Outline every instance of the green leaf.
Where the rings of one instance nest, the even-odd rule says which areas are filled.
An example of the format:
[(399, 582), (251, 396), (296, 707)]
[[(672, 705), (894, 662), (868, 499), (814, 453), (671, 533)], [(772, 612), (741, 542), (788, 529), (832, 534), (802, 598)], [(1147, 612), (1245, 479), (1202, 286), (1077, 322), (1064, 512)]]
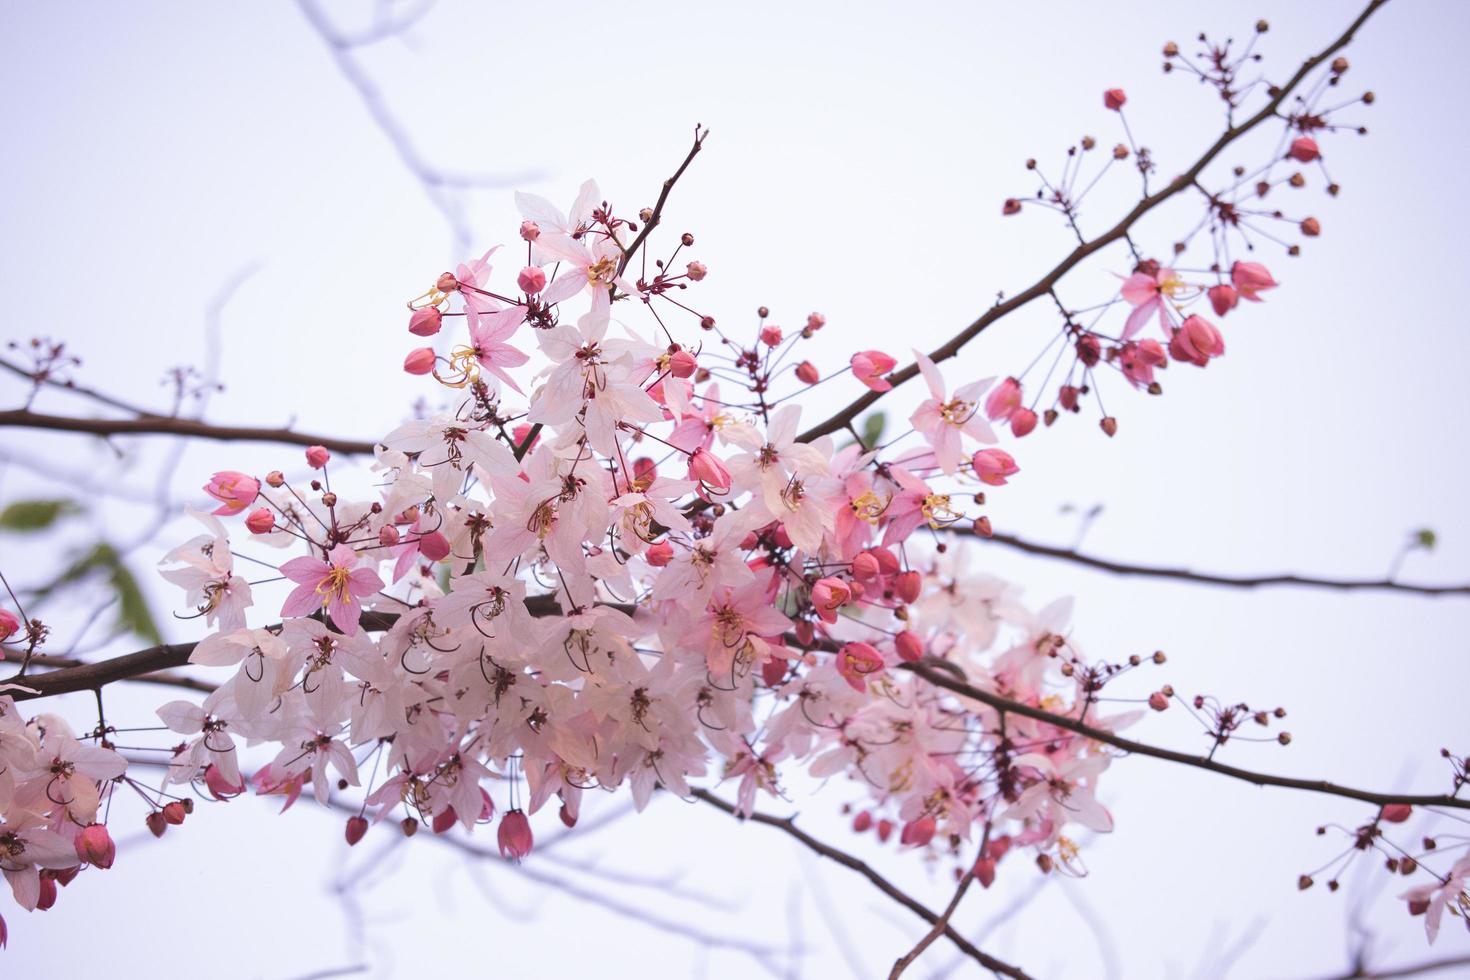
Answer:
[(80, 512), (81, 508), (75, 502), (65, 499), (15, 501), (0, 511), (0, 529), (21, 532), (32, 532), (42, 530), (50, 526), (62, 517)]
[(886, 422), (886, 416), (884, 412), (878, 411), (867, 416), (863, 425), (863, 443), (869, 450), (881, 444)]
[(1413, 536), (1413, 546), (1429, 551), (1433, 550), (1437, 543), (1437, 535), (1435, 531), (1428, 528), (1424, 528), (1415, 532)]
[(100, 542), (89, 551), (81, 554), (53, 581), (37, 590), (36, 597), (38, 602), (66, 586), (76, 584), (94, 575), (102, 575), (118, 601), (117, 626), (126, 630), (151, 643), (161, 643), (162, 637), (136, 580), (113, 546), (106, 542)]

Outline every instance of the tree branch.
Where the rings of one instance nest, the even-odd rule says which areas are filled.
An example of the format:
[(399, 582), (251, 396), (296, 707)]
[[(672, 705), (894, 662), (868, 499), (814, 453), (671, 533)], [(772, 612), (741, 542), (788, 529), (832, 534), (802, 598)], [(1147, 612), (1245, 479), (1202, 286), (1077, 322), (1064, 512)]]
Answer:
[(1270, 775), (1228, 765), (1203, 756), (1198, 756), (1131, 740), (1064, 715), (1059, 715), (1031, 705), (1005, 698), (956, 679), (944, 671), (960, 671), (953, 663), (927, 658), (921, 661), (900, 664), (897, 668), (911, 671), (934, 685), (985, 704), (999, 711), (1031, 718), (1115, 747), (1131, 754), (1142, 755), (1206, 770), (1261, 786), (1272, 786), (1302, 790), (1351, 799), (1378, 805), (1401, 804), (1444, 807), (1470, 810), (1470, 800), (1448, 795), (1410, 795), (1355, 789), (1325, 781)]
[(23, 410), (0, 411), (0, 428), (9, 427), (31, 428), (92, 434), (100, 436), (160, 434), (225, 441), (248, 441), (281, 443), (304, 446), (320, 445), (340, 453), (370, 455), (374, 450), (376, 443), (294, 431), (290, 429), (216, 425), (192, 419), (144, 414), (137, 418), (127, 419), (83, 418), (49, 415)]
[[(932, 925), (939, 925), (941, 917), (897, 887), (861, 859), (828, 845), (795, 826), (794, 817), (778, 818), (759, 813), (741, 818), (735, 807), (706, 790), (697, 789), (692, 792), (694, 797), (740, 819), (775, 827), (791, 836), (816, 853), (861, 874), (886, 895)], [(1020, 980), (1028, 980), (1028, 975), (1020, 968), (997, 959), (982, 951), (951, 926), (944, 924), (942, 933), (974, 960), (994, 973)]]
[[(1124, 239), (1137, 221), (1162, 203), (1192, 186), (1204, 169), (1230, 145), (1268, 119), (1274, 117), (1279, 107), (1312, 70), (1349, 43), (1358, 29), (1386, 0), (1372, 0), (1343, 33), (1324, 50), (1306, 60), (1296, 72), (1255, 115), (1239, 125), (1228, 128), (1191, 167), (1153, 195), (1146, 196), (1113, 227), (1092, 240), (1081, 244), (1034, 284), (1009, 299), (994, 305), (962, 331), (929, 355), (937, 363), (953, 357), (969, 342), (995, 322), (1039, 298), (1046, 296), (1069, 271), (1089, 256), (1114, 242)], [(834, 415), (801, 433), (797, 441), (807, 442), (842, 429), (886, 394), (869, 390)], [(914, 363), (888, 375), (887, 379), (895, 389), (918, 375), (918, 364)]]
[(1133, 564), (1084, 554), (1073, 549), (1045, 545), (997, 532), (988, 538), (977, 536), (977, 540), (993, 542), (1025, 553), (1068, 561), (1083, 566), (1119, 575), (1163, 578), (1195, 583), (1241, 588), (1252, 588), (1272, 586), (1304, 586), (1348, 591), (1355, 590), (1384, 590), (1426, 595), (1470, 595), (1470, 584), (1423, 585), (1399, 582), (1391, 579), (1345, 579), (1321, 578), (1291, 574), (1235, 576), (1193, 571), (1185, 568)]

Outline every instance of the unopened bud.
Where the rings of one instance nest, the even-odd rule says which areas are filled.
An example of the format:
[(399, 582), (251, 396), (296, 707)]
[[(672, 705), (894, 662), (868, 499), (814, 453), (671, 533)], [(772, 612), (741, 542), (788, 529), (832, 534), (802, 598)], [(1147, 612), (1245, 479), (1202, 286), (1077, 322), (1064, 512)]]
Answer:
[(1110, 437), (1115, 435), (1118, 427), (1116, 418), (1110, 416), (1106, 416), (1100, 420), (1100, 427), (1105, 434)]
[(539, 238), (540, 232), (539, 226), (535, 222), (528, 220), (521, 222), (519, 233), (521, 238), (528, 242), (534, 242)]

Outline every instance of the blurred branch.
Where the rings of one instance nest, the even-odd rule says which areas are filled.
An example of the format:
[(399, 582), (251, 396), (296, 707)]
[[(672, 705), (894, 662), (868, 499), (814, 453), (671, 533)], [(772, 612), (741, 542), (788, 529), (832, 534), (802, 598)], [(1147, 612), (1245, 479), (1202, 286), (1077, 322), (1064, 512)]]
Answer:
[(737, 818), (774, 827), (793, 837), (818, 854), (861, 874), (886, 895), (932, 925), (942, 925), (944, 935), (973, 959), (994, 973), (1020, 980), (1030, 980), (1022, 969), (986, 954), (948, 924), (942, 922), (942, 918), (893, 884), (862, 860), (822, 842), (795, 826), (795, 817), (778, 818), (756, 812), (742, 818), (735, 807), (706, 790), (695, 789), (692, 796)]
[(1359, 964), (1352, 972), (1334, 975), (1326, 980), (1388, 980), (1392, 978), (1415, 977), (1459, 967), (1470, 966), (1470, 954), (1425, 961), (1393, 968), (1373, 969)]
[(101, 436), (158, 434), (226, 441), (245, 441), (268, 442), (305, 446), (319, 445), (344, 454), (372, 454), (376, 443), (300, 432), (285, 428), (271, 428), (216, 425), (192, 419), (145, 414), (133, 419), (95, 419), (49, 415), (23, 410), (0, 411), (0, 428), (13, 427), (84, 433)]
[[(1280, 106), (1314, 69), (1352, 41), (1355, 33), (1386, 0), (1372, 0), (1342, 34), (1320, 53), (1308, 58), (1285, 84), (1272, 90), (1272, 98), (1255, 114), (1239, 125), (1229, 127), (1190, 167), (1162, 189), (1144, 198), (1112, 228), (1091, 240), (1081, 244), (1034, 284), (1007, 300), (997, 303), (929, 356), (936, 363), (955, 357), (963, 347), (994, 323), (1039, 298), (1047, 296), (1064, 276), (1086, 258), (1113, 243), (1125, 239), (1133, 225), (1145, 215), (1169, 199), (1190, 189), (1206, 167), (1234, 142), (1267, 120), (1276, 117)], [(842, 430), (885, 394), (869, 390), (835, 414), (801, 433), (797, 440), (805, 442)], [(894, 389), (920, 374), (915, 362), (886, 376)]]

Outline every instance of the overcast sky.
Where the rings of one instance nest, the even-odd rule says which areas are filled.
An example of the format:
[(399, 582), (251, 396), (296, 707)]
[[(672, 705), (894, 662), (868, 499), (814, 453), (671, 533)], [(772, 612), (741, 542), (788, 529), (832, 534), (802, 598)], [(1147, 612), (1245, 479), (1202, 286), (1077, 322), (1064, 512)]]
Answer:
[[(1213, 94), (1159, 71), (1162, 42), (1248, 31), (1266, 16), (1267, 75), (1279, 80), (1356, 16), (1358, 2), (998, 3), (495, 4), (443, 0), (407, 34), (352, 55), (422, 159), (445, 172), (500, 180), (460, 200), (476, 250), (513, 237), (517, 187), (567, 203), (588, 175), (629, 212), (652, 200), (700, 122), (713, 134), (672, 201), (667, 231), (691, 230), (711, 271), (703, 295), (725, 325), (751, 323), (758, 304), (793, 326), (818, 309), (829, 319), (811, 357), (837, 368), (854, 348), (936, 347), (1003, 292), (1017, 292), (1068, 249), (1067, 231), (1043, 211), (1002, 220), (1001, 200), (1033, 191), (1023, 160), (1058, 169), (1063, 148), (1086, 132), (1107, 146), (1121, 138), (1100, 92), (1125, 87), (1130, 122), (1168, 179), (1219, 132)], [(164, 367), (216, 359), (221, 382), (208, 417), (375, 439), (394, 425), (422, 389), (396, 369), (408, 345), (403, 304), (460, 253), (454, 233), (296, 4), (36, 2), (0, 6), (1, 292), (13, 311), (3, 338), (63, 337), (85, 361), (78, 377), (130, 399), (162, 404)], [(1107, 441), (1086, 416), (1013, 445), (1024, 473), (991, 499), (998, 529), (1070, 545), (1080, 509), (1103, 505), (1083, 544), (1098, 555), (1219, 571), (1381, 576), (1411, 529), (1433, 527), (1441, 545), (1404, 562), (1406, 580), (1470, 580), (1470, 514), (1464, 505), (1467, 335), (1459, 317), (1470, 212), (1457, 170), (1470, 148), (1461, 124), (1470, 6), (1450, 0), (1393, 0), (1351, 48), (1347, 91), (1375, 90), (1378, 104), (1353, 113), (1372, 133), (1325, 143), (1338, 200), (1313, 187), (1294, 200), (1325, 227), (1299, 258), (1263, 253), (1283, 288), (1223, 322), (1229, 354), (1206, 371), (1171, 367), (1162, 400), (1110, 389), (1119, 435)], [(776, 946), (775, 968), (808, 977), (875, 976), (924, 929), (846, 870), (820, 863), (775, 832), (662, 798), (645, 815), (570, 839), (516, 871), (419, 838), (380, 858), (393, 833), (377, 832), (351, 854), (350, 868), (384, 862), (376, 885), (357, 884), (368, 935), (359, 943), (331, 886), (346, 854), (339, 818), (250, 800), (201, 810), (162, 842), (124, 850), (113, 871), (86, 873), (47, 915), (9, 915), (12, 963), (40, 968), (81, 937), (120, 975), (189, 968), (229, 977), (283, 977), (365, 962), (376, 977), (473, 968), (498, 975), (753, 976), (758, 964), (581, 900), (591, 893), (712, 935)], [(1114, 765), (1102, 788), (1118, 831), (1087, 846), (1090, 878), (1042, 885), (1025, 911), (991, 930), (984, 947), (1043, 976), (1220, 976), (1320, 977), (1345, 967), (1351, 907), (1361, 894), (1380, 963), (1421, 957), (1424, 931), (1392, 898), (1403, 885), (1372, 874), (1336, 896), (1295, 890), (1295, 878), (1337, 852), (1313, 828), (1368, 819), (1370, 809), (1133, 760)], [(1076, 636), (1099, 658), (1166, 649), (1174, 687), (1289, 710), (1292, 747), (1234, 746), (1229, 762), (1364, 785), (1441, 790), (1440, 746), (1468, 751), (1464, 704), (1470, 601), (1280, 589), (1244, 592), (1108, 577), (988, 546), (981, 560), (1024, 585), (1032, 602), (1077, 595)], [(163, 448), (66, 436), (4, 431), (2, 453), (150, 493)], [(836, 809), (860, 790), (837, 782), (799, 800), (804, 822), (861, 853), (938, 908), (950, 885), (913, 858), (845, 836)], [(947, 374), (968, 379), (1024, 369), (1055, 322), (1039, 304), (984, 335)], [(194, 442), (179, 460), (171, 495), (193, 503), (210, 471), (297, 466), (295, 450)], [(197, 638), (198, 625), (166, 616), (177, 595), (151, 580), (151, 562), (192, 530), (179, 521), (133, 557), (171, 641)], [(1019, 860), (957, 917), (972, 935), (1037, 884)], [(148, 525), (154, 510), (99, 501), (73, 534), (127, 539)], [(1128, 264), (1119, 256), (1077, 270), (1060, 292), (1075, 307), (1104, 300)], [(1136, 190), (1121, 174), (1082, 217), (1085, 232), (1111, 226)], [(0, 568), (33, 585), (53, 556), (0, 537)], [(0, 471), (0, 501), (68, 491), (14, 462)], [(1194, 748), (1198, 734), (1172, 711), (1134, 733), (1152, 741)], [(1189, 218), (1176, 210), (1142, 229), (1144, 250), (1162, 252)], [(1470, 937), (1450, 923), (1434, 952), (1470, 952)], [(345, 31), (371, 3), (326, 5)], [(811, 416), (852, 395), (852, 384), (822, 389)], [(936, 945), (915, 975), (954, 965), (952, 950)], [(232, 283), (212, 355), (208, 310)], [(52, 395), (41, 408), (85, 413), (88, 404)], [(614, 885), (587, 872), (591, 865), (645, 882)], [(153, 690), (129, 704), (145, 725)], [(0, 404), (15, 404), (21, 388), (3, 379)]]

